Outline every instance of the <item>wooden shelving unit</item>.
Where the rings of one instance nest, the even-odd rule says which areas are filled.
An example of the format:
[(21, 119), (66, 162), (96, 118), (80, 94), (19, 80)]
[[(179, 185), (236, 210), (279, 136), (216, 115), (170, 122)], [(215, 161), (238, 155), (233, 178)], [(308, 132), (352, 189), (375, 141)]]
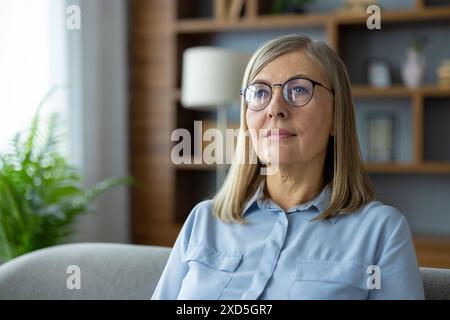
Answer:
[(414, 236), (414, 242), (419, 264), (421, 266), (433, 267), (438, 268), (450, 268), (450, 255), (449, 251), (450, 245), (450, 237), (445, 237), (419, 236)]
[[(416, 164), (390, 163), (366, 163), (367, 170), (371, 173), (386, 173), (403, 174), (407, 173), (416, 174), (437, 174), (441, 173), (446, 174), (450, 174), (450, 163), (441, 162), (443, 163), (435, 162), (426, 162), (428, 163)], [(203, 164), (193, 164), (186, 164), (174, 165), (174, 170), (189, 170), (212, 171), (216, 170), (217, 166), (213, 165)]]
[[(191, 19), (183, 19), (176, 22), (175, 28), (178, 33), (183, 34), (213, 33), (235, 31), (264, 29), (294, 27), (325, 27), (329, 24), (344, 25), (365, 24), (367, 18), (367, 14), (343, 14), (334, 13), (330, 14), (296, 14), (286, 16), (274, 15), (261, 15), (256, 19), (245, 18), (232, 24), (229, 21), (219, 20), (213, 18)], [(426, 22), (432, 20), (448, 19), (450, 15), (450, 8), (431, 8), (418, 10), (391, 12), (383, 12), (383, 23)]]
[(450, 163), (428, 162), (426, 163), (411, 164), (393, 163), (381, 163), (383, 164), (375, 163), (366, 163), (366, 167), (370, 173), (391, 173), (402, 174), (406, 173), (417, 174), (450, 174)]
[[(271, 15), (261, 10), (260, 4), (265, 1), (247, 0), (244, 15), (236, 19), (213, 17), (214, 9), (207, 16), (197, 14), (196, 7), (203, 1), (159, 0), (132, 0), (131, 55), (131, 145), (130, 149), (132, 172), (140, 187), (136, 188), (132, 195), (133, 227), (133, 238), (135, 242), (159, 245), (172, 245), (182, 225), (183, 219), (194, 205), (206, 195), (199, 189), (210, 181), (217, 166), (200, 164), (172, 165), (170, 158), (170, 152), (173, 145), (170, 140), (171, 130), (180, 127), (190, 128), (193, 122), (200, 114), (180, 107), (180, 84), (181, 58), (183, 50), (191, 46), (208, 44), (215, 37), (223, 34), (234, 35), (243, 32), (258, 32), (300, 28), (319, 28), (323, 31), (328, 42), (338, 53), (342, 54), (342, 32), (366, 23), (367, 14), (320, 13), (284, 15)], [(431, 84), (412, 90), (399, 84), (384, 88), (374, 88), (361, 83), (353, 85), (354, 99), (403, 98), (410, 101), (411, 117), (412, 161), (407, 163), (366, 163), (368, 171), (374, 174), (450, 174), (450, 161), (429, 161), (425, 153), (425, 117), (428, 99), (450, 99), (450, 89)], [(443, 6), (428, 6), (426, 0), (416, 0), (414, 9), (395, 11), (382, 11), (382, 23), (394, 27), (409, 24), (426, 25), (438, 22), (450, 26), (450, 2)], [(450, 241), (423, 236), (415, 238), (419, 259), (423, 265), (450, 267)]]
[(368, 86), (354, 85), (352, 89), (353, 95), (355, 97), (411, 97), (417, 96), (422, 99), (429, 97), (450, 97), (450, 88), (448, 88), (432, 85), (424, 85), (419, 88), (415, 89), (410, 89), (402, 85), (395, 85), (384, 88), (380, 88)]

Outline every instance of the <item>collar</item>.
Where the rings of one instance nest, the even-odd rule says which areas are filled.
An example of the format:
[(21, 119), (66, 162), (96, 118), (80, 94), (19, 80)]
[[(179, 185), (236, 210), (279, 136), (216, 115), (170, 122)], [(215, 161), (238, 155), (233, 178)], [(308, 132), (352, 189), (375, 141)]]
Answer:
[(264, 196), (264, 192), (265, 182), (266, 181), (261, 182), (256, 191), (253, 195), (247, 202), (244, 207), (243, 212), (243, 216), (245, 216), (252, 205), (256, 204), (258, 201), (263, 200)]
[[(292, 213), (300, 211), (306, 211), (306, 213), (311, 214), (315, 217), (322, 213), (327, 209), (330, 202), (331, 196), (331, 192), (329, 184), (327, 184), (318, 195), (311, 200), (305, 203), (300, 204), (294, 207), (289, 209), (286, 213)], [(263, 181), (258, 187), (256, 191), (253, 195), (247, 202), (244, 207), (243, 216), (244, 216), (250, 212), (250, 208), (254, 205), (257, 205), (259, 208), (269, 210), (278, 210), (281, 208), (270, 199), (265, 198), (264, 195), (265, 181)], [(338, 217), (334, 216), (326, 220), (332, 223), (336, 223)], [(315, 210), (307, 210), (313, 208)]]

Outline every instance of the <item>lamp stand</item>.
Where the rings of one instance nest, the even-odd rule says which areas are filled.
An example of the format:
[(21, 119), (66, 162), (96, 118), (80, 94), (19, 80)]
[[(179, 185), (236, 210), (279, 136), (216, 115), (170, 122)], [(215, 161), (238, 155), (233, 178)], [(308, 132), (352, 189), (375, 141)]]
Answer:
[[(227, 124), (228, 110), (226, 105), (222, 105), (217, 108), (217, 122), (218, 128), (222, 134), (222, 136), (224, 139), (223, 150), (220, 151), (224, 154), (223, 160), (226, 161), (226, 134)], [(226, 164), (216, 164), (216, 191), (218, 191), (225, 179), (227, 174), (226, 169)]]

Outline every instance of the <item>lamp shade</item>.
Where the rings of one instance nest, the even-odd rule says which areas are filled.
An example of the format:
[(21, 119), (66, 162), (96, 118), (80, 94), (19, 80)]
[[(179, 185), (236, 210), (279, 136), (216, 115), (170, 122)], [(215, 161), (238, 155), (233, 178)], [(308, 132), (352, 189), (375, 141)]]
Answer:
[(250, 58), (250, 55), (223, 48), (206, 46), (187, 48), (183, 54), (182, 79), (181, 102), (184, 107), (193, 108), (211, 109), (227, 105), (239, 100), (239, 92), (246, 66)]

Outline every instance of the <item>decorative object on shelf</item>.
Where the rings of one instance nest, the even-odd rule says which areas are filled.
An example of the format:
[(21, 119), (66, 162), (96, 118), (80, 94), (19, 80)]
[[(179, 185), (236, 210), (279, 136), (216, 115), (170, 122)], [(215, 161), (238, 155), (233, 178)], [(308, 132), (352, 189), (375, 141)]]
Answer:
[(416, 88), (422, 84), (424, 79), (426, 68), (426, 60), (423, 52), (424, 50), (425, 40), (425, 36), (416, 36), (411, 43), (406, 52), (406, 56), (403, 64), (401, 72), (403, 81), (406, 86), (412, 88)]
[(448, 60), (443, 60), (440, 64), (437, 70), (438, 85), (445, 87), (450, 87), (450, 59), (446, 59)]
[(369, 162), (387, 162), (395, 160), (395, 150), (396, 152), (395, 138), (397, 129), (396, 116), (394, 113), (376, 111), (368, 114), (367, 121), (367, 125), (368, 135), (367, 133), (368, 159)]
[[(227, 126), (227, 112), (229, 107), (240, 100), (239, 94), (245, 69), (251, 55), (228, 49), (210, 46), (200, 46), (186, 49), (183, 54), (181, 99), (181, 104), (186, 108), (202, 110), (217, 110), (217, 122), (219, 128), (224, 135)], [(225, 176), (224, 170), (218, 168), (217, 173), (217, 186), (220, 186)], [(202, 156), (194, 153), (194, 157)]]
[(0, 156), (0, 259), (5, 261), (34, 250), (59, 244), (74, 232), (74, 224), (79, 216), (88, 211), (90, 203), (101, 194), (114, 186), (132, 183), (131, 178), (113, 178), (105, 180), (88, 190), (84, 190), (82, 177), (78, 169), (70, 165), (60, 151), (61, 147), (61, 131), (58, 125), (58, 114), (53, 114), (44, 122), (40, 111), (47, 100), (54, 91), (53, 89), (39, 106), (30, 124), (29, 130), (24, 134), (18, 133), (12, 140), (12, 150)]
[(275, 14), (288, 14), (293, 13), (295, 14), (304, 13), (304, 6), (305, 4), (313, 2), (315, 0), (274, 0), (273, 3), (272, 8), (272, 12)]
[(391, 77), (390, 66), (388, 60), (383, 58), (373, 58), (369, 60), (367, 73), (367, 77), (369, 85), (376, 87), (385, 87), (390, 86), (392, 82)]
[(230, 20), (236, 20), (240, 18), (246, 2), (245, 0), (232, 0), (230, 5), (229, 16), (228, 14)]
[(226, 19), (229, 11), (230, 4), (230, 0), (215, 0), (214, 3), (214, 10), (215, 18), (221, 20)]
[(214, 7), (215, 15), (216, 19), (223, 20), (229, 19), (232, 20), (236, 20), (240, 18), (246, 4), (246, 0), (214, 0)]
[(338, 13), (349, 14), (366, 14), (367, 7), (371, 5), (378, 4), (378, 0), (343, 0), (343, 5), (340, 9), (339, 7)]

